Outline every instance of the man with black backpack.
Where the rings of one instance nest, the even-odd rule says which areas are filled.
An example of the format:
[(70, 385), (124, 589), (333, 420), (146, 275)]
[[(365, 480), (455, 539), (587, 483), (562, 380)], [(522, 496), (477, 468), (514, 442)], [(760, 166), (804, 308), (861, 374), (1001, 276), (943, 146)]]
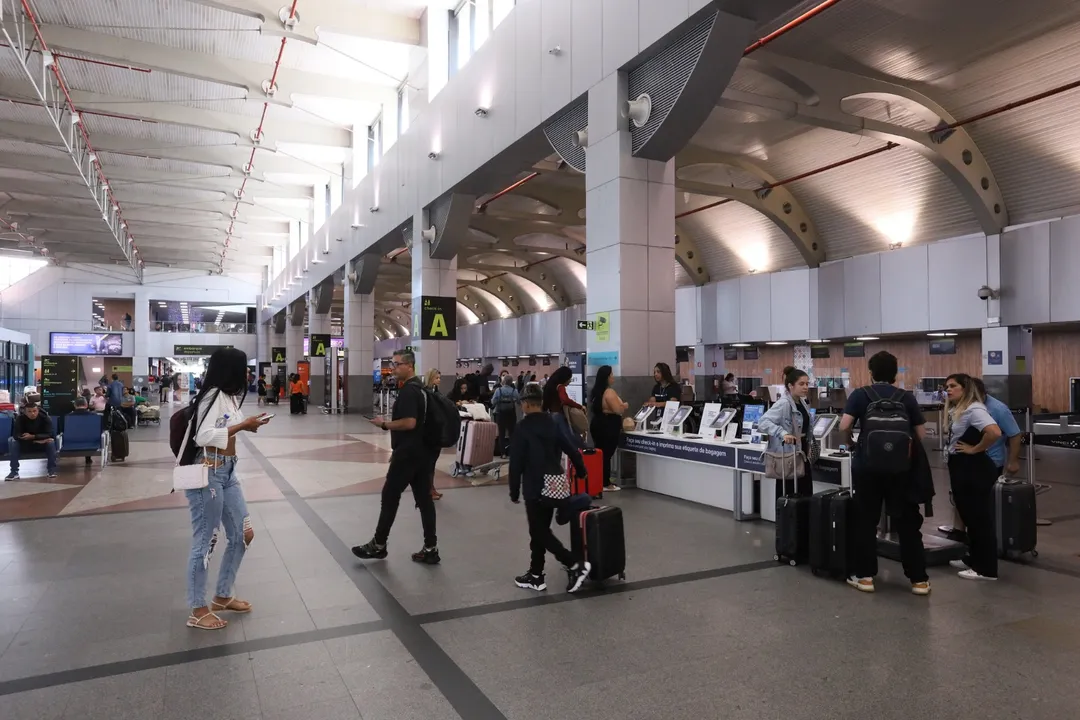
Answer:
[(929, 596), (930, 586), (926, 568), (921, 529), (923, 518), (910, 485), (913, 464), (918, 450), (915, 446), (925, 435), (925, 420), (913, 394), (895, 386), (898, 367), (896, 356), (882, 350), (871, 357), (868, 364), (873, 384), (855, 390), (849, 395), (840, 426), (850, 445), (854, 426), (859, 423), (859, 438), (852, 459), (852, 479), (856, 512), (853, 541), (851, 575), (847, 580), (848, 584), (863, 592), (873, 592), (878, 567), (876, 537), (883, 501), (898, 535), (904, 572), (912, 584), (912, 593)]
[(435, 409), (415, 372), (415, 357), (410, 351), (395, 352), (393, 359), (393, 372), (399, 384), (399, 392), (393, 407), (391, 420), (371, 419), (372, 423), (381, 429), (390, 432), (392, 455), (382, 493), (380, 517), (374, 536), (368, 543), (352, 548), (353, 554), (362, 559), (383, 559), (387, 557), (387, 544), (390, 531), (396, 517), (401, 497), (406, 488), (410, 487), (421, 516), (424, 538), (423, 548), (411, 556), (414, 561), (434, 565), (441, 561), (437, 545), (435, 504), (431, 495), (431, 481), (427, 459), (441, 435), (438, 412), (429, 412)]

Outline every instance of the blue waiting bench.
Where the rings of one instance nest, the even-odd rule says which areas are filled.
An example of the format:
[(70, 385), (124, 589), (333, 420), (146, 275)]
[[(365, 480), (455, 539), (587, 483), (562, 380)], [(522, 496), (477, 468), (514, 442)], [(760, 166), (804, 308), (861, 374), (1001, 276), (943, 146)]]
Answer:
[[(104, 429), (104, 416), (98, 413), (78, 414), (71, 413), (65, 416), (50, 416), (53, 426), (53, 435), (56, 441), (58, 458), (71, 457), (92, 458), (99, 455), (101, 467), (105, 466), (108, 460), (109, 440), (108, 434)], [(8, 439), (12, 437), (14, 418), (7, 414), (0, 414), (0, 459), (8, 455)], [(44, 458), (44, 453), (22, 453), (21, 460)]]

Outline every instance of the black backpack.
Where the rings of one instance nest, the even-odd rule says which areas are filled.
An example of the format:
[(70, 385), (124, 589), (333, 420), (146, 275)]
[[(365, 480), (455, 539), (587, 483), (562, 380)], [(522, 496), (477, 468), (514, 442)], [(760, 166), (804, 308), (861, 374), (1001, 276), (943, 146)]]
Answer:
[(867, 472), (886, 475), (897, 475), (909, 472), (912, 464), (913, 444), (909, 414), (903, 402), (905, 391), (898, 388), (889, 398), (883, 398), (869, 385), (863, 388), (870, 402), (860, 422), (858, 446), (863, 467)]
[(422, 390), (424, 401), (424, 417), (422, 423), (422, 435), (425, 446), (432, 449), (438, 449), (455, 447), (459, 438), (461, 427), (461, 417), (454, 403), (441, 394), (426, 388)]
[[(187, 437), (187, 432), (197, 405), (193, 399), (188, 405), (172, 415), (170, 419), (169, 432), (170, 447), (174, 455), (180, 458), (179, 465), (190, 465), (194, 463), (194, 459), (198, 453), (198, 447), (194, 442), (194, 437)], [(214, 399), (208, 396), (205, 401), (212, 403)], [(179, 456), (183, 449), (183, 457)]]

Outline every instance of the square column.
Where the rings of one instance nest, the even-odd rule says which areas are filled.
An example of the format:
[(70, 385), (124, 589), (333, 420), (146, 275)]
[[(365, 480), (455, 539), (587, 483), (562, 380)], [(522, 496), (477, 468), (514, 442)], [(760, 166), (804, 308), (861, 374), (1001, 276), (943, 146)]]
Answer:
[(302, 302), (294, 302), (289, 306), (285, 336), (286, 358), (286, 376), (296, 372), (299, 362), (306, 359), (303, 350), (303, 344), (305, 328), (304, 324), (294, 324), (294, 316), (304, 313), (305, 307)]
[(674, 161), (658, 162), (633, 157), (628, 118), (624, 117), (627, 99), (626, 76), (614, 72), (589, 90), (589, 140), (586, 178), (587, 282), (587, 318), (597, 323), (597, 330), (587, 333), (588, 372), (591, 376), (599, 365), (613, 365), (623, 399), (633, 406), (646, 399), (653, 384), (652, 367), (661, 361), (675, 368), (675, 215)]
[(370, 294), (365, 295), (354, 293), (347, 284), (345, 290), (343, 324), (344, 342), (347, 353), (347, 371), (345, 401), (346, 411), (369, 415), (373, 408), (374, 314), (375, 308), (374, 295)]
[(307, 296), (307, 333), (309, 340), (310, 380), (310, 402), (319, 407), (323, 406), (326, 381), (325, 356), (315, 357), (315, 345), (312, 340), (313, 336), (318, 334), (331, 335), (331, 317), (329, 313), (321, 314), (316, 313), (315, 298), (315, 290), (310, 290)]
[[(271, 364), (267, 379), (268, 393), (273, 392), (271, 387), (273, 378), (279, 373), (279, 368), (283, 368), (283, 378), (287, 376), (289, 371), (286, 363), (281, 363), (275, 362), (275, 358), (273, 354), (273, 348), (285, 348), (287, 354), (287, 337), (286, 333), (277, 333), (273, 331), (274, 327), (272, 323), (267, 329), (268, 331), (270, 352), (267, 357)], [(283, 383), (283, 387), (287, 389), (287, 383)]]
[[(456, 372), (457, 348), (456, 334), (457, 312), (457, 258), (449, 260), (435, 260), (429, 256), (427, 243), (420, 235), (427, 218), (424, 222), (414, 221), (412, 253), (412, 332), (417, 374), (423, 376), (431, 369), (438, 369), (442, 376), (440, 391), (447, 394), (452, 387)], [(421, 212), (417, 218), (427, 215)]]
[(982, 374), (988, 393), (1012, 408), (1030, 407), (1033, 403), (1032, 371), (1033, 367), (1032, 344), (1032, 329), (1016, 326), (1006, 327), (990, 327), (982, 329)]

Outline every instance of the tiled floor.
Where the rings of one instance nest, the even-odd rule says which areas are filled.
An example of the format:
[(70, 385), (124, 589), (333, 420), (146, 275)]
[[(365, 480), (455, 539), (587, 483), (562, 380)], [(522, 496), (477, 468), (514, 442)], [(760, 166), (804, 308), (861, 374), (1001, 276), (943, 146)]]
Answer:
[(527, 534), (521, 508), (508, 502), (504, 484), (478, 487), (440, 471), (439, 533), (443, 565), (415, 566), (407, 557), (420, 543), (419, 517), (404, 500), (386, 561), (364, 565), (350, 556), (349, 546), (369, 539), (378, 511), (388, 438), (357, 417), (278, 416), (268, 427), (240, 442), (241, 472), (257, 535), (240, 572), (238, 591), (256, 607), (220, 633), (194, 632), (184, 627), (183, 573), (191, 535), (183, 499), (170, 493), (167, 427), (135, 430), (129, 461), (101, 470), (64, 460), (57, 482), (44, 482), (43, 469), (26, 462), (22, 481), (1, 484), (0, 565), (0, 719), (248, 718), (533, 720), (555, 718), (771, 719), (904, 718), (910, 717), (1063, 719), (1080, 716), (1075, 680), (1080, 664), (1080, 488), (1071, 478), (1069, 456), (1048, 455), (1040, 461), (1040, 479), (1053, 474), (1054, 490), (1040, 498), (1040, 513), (1057, 521), (1040, 533), (1041, 557), (1030, 567), (1007, 562), (997, 585), (966, 583), (945, 569), (932, 570), (934, 593), (929, 599), (910, 596), (897, 566), (885, 561), (879, 592), (870, 597), (772, 561), (772, 525), (734, 522), (729, 514), (632, 490), (605, 499), (624, 508), (627, 523), (628, 583), (574, 597), (562, 594), (556, 569), (549, 563), (550, 590), (541, 596), (517, 589), (510, 579), (527, 564)]

